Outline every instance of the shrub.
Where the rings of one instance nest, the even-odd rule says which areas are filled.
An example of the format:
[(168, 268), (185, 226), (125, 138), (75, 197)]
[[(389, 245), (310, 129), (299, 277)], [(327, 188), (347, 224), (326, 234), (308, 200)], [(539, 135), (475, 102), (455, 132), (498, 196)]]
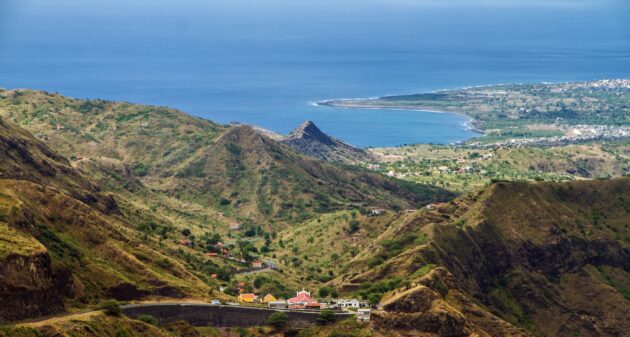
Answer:
[(369, 294), (367, 299), (370, 305), (374, 306), (378, 304), (379, 304), (380, 300), (381, 300), (382, 294), (378, 293), (372, 293), (370, 294)]
[(282, 312), (274, 312), (269, 316), (267, 320), (268, 324), (277, 329), (280, 329), (286, 326), (288, 322), (288, 317), (286, 313)]
[(120, 316), (122, 313), (121, 303), (115, 300), (106, 300), (102, 302), (101, 302), (98, 307), (99, 309), (104, 311), (106, 315), (113, 316)]
[(143, 176), (147, 175), (149, 171), (149, 167), (141, 163), (137, 164), (132, 167), (132, 174), (136, 176)]
[(323, 298), (330, 296), (331, 292), (331, 288), (327, 286), (324, 286), (319, 289), (319, 296)]
[(370, 268), (375, 267), (383, 263), (385, 258), (378, 256), (373, 258), (368, 262), (368, 265)]
[(348, 230), (349, 234), (352, 234), (358, 231), (359, 229), (359, 221), (355, 220), (352, 220), (350, 223), (349, 229)]
[(163, 259), (157, 262), (157, 263), (161, 268), (165, 269), (169, 269), (173, 266), (172, 262), (168, 259), (167, 258), (163, 258)]
[(334, 322), (335, 320), (334, 312), (331, 310), (322, 310), (320, 313), (319, 317), (317, 319), (317, 323), (321, 325), (325, 325)]
[(156, 318), (150, 315), (139, 315), (137, 318), (137, 320), (155, 326), (159, 325), (158, 324), (158, 322)]

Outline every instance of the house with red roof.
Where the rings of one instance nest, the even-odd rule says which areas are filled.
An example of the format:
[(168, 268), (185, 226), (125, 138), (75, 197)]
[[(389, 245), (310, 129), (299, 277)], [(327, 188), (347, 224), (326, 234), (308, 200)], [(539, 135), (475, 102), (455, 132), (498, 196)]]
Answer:
[(238, 301), (248, 303), (253, 303), (258, 300), (258, 296), (252, 293), (243, 293), (238, 296)]
[(318, 303), (317, 301), (312, 298), (310, 292), (308, 292), (303, 289), (302, 291), (298, 291), (295, 297), (288, 299), (287, 303), (288, 301), (289, 306), (305, 306), (310, 304), (314, 304)]

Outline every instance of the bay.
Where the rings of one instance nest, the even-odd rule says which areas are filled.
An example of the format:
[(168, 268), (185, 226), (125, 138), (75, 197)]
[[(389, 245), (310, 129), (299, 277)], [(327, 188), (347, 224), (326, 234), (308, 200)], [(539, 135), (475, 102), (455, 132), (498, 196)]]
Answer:
[(476, 135), (465, 127), (466, 117), (453, 114), (394, 110), (355, 110), (316, 106), (312, 103), (322, 100), (434, 91), (441, 89), (500, 83), (577, 81), (630, 76), (630, 8), (624, 1), (603, 0), (595, 3), (578, 0), (496, 2), (483, 0), (461, 1), (404, 0), (234, 1), (159, 1), (1, 0), (0, 5), (0, 87), (42, 89), (80, 98), (101, 98), (175, 107), (191, 114), (223, 123), (235, 121), (258, 125), (284, 134), (305, 120), (312, 120), (324, 131), (357, 146), (392, 146), (411, 143), (452, 143)]

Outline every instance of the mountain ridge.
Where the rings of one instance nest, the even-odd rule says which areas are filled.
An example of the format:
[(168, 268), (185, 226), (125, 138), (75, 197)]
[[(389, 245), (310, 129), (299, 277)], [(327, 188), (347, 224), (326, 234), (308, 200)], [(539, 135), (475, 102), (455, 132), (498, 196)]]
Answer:
[[(452, 307), (444, 313), (461, 333), (485, 333), (489, 335), (512, 335), (510, 326), (523, 329), (522, 335), (567, 336), (617, 336), (630, 328), (630, 323), (622, 314), (630, 309), (628, 294), (630, 287), (628, 233), (630, 177), (609, 180), (553, 183), (498, 182), (478, 193), (463, 196), (451, 202), (403, 216), (385, 231), (379, 239), (355, 259), (356, 267), (350, 267), (345, 277), (336, 280), (349, 290), (356, 289), (355, 285), (375, 283), (399, 278), (410, 284), (383, 296), (384, 311), (375, 313), (381, 327), (446, 334), (445, 326), (439, 323), (437, 307)], [(404, 304), (426, 292), (423, 306), (410, 308)], [(504, 323), (496, 326), (481, 318), (487, 314), (499, 317)]]

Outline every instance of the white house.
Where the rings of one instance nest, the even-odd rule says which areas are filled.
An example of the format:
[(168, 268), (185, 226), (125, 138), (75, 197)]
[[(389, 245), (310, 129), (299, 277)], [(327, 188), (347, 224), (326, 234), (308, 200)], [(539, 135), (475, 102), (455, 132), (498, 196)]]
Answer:
[(383, 209), (373, 209), (369, 211), (369, 216), (379, 216), (385, 213), (385, 210)]
[(337, 299), (335, 302), (339, 308), (344, 309), (349, 308), (353, 308), (357, 309), (361, 307), (361, 301), (360, 301), (356, 299)]

